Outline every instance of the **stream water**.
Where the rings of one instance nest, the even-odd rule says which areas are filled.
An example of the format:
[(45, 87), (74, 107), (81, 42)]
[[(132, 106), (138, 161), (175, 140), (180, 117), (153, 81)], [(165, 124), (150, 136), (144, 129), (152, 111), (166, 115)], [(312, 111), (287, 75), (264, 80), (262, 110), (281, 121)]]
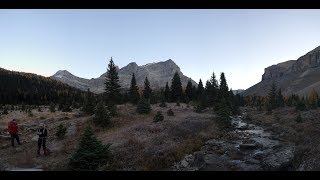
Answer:
[(198, 151), (188, 155), (183, 159), (172, 166), (171, 170), (177, 171), (217, 171), (225, 171), (229, 170), (242, 171), (273, 170), (290, 170), (291, 161), (294, 157), (294, 145), (286, 143), (280, 140), (271, 132), (265, 131), (262, 127), (244, 122), (241, 116), (232, 117), (232, 123), (233, 130), (228, 132), (228, 138), (220, 139), (212, 139), (206, 142), (206, 144)]

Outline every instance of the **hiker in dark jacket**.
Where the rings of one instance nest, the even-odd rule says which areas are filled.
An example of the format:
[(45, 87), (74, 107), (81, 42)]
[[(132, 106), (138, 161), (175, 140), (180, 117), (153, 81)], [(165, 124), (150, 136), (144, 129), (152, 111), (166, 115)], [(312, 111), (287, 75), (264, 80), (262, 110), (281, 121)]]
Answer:
[(15, 138), (17, 142), (20, 146), (21, 145), (18, 134), (18, 127), (17, 123), (15, 119), (14, 119), (8, 123), (8, 129), (9, 133), (11, 136), (11, 144), (13, 148), (14, 146), (14, 140)]
[(44, 151), (44, 155), (45, 155), (49, 154), (47, 152), (46, 143), (47, 133), (47, 129), (46, 129), (44, 124), (42, 123), (41, 122), (40, 127), (37, 131), (38, 137), (39, 135), (38, 142), (38, 149), (37, 154), (40, 155), (41, 146), (42, 146)]

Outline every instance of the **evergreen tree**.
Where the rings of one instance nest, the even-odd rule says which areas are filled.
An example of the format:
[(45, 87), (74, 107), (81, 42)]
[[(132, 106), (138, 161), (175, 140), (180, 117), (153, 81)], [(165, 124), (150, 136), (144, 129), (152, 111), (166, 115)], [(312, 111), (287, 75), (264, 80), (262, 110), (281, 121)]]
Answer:
[(216, 103), (217, 99), (217, 95), (218, 89), (219, 88), (218, 83), (215, 76), (214, 72), (213, 71), (210, 81), (209, 80), (206, 84), (206, 88), (207, 100), (208, 106), (212, 106)]
[(3, 110), (3, 114), (7, 115), (8, 113), (8, 108), (5, 106)]
[(301, 123), (303, 121), (300, 113), (299, 113), (298, 117), (295, 119), (297, 123)]
[(156, 122), (163, 121), (164, 120), (164, 116), (162, 115), (161, 111), (157, 111), (157, 114), (155, 115), (153, 119), (155, 123)]
[(220, 98), (225, 98), (225, 100), (227, 100), (229, 95), (228, 90), (229, 92), (229, 90), (226, 80), (224, 73), (222, 72), (220, 76), (220, 81), (219, 90)]
[(111, 107), (114, 106), (119, 103), (120, 91), (120, 87), (118, 73), (115, 65), (111, 57), (110, 63), (109, 61), (107, 72), (105, 84), (105, 91), (106, 103), (110, 109)]
[(197, 98), (199, 102), (200, 100), (204, 94), (204, 89), (203, 84), (201, 79), (200, 79), (198, 84), (197, 91)]
[(136, 84), (135, 74), (133, 72), (132, 76), (130, 88), (129, 92), (130, 96), (130, 102), (133, 104), (137, 104), (140, 98), (139, 90), (137, 85)]
[(178, 73), (176, 71), (175, 73), (172, 80), (171, 89), (171, 101), (173, 102), (177, 102), (179, 100), (181, 101), (183, 96), (182, 87), (181, 81)]
[[(122, 103), (126, 103), (130, 101), (130, 98), (127, 91), (123, 93), (122, 99)], [(139, 94), (138, 93), (138, 95), (139, 95)], [(140, 99), (140, 96), (139, 97)]]
[(62, 110), (62, 112), (71, 112), (72, 111), (71, 107), (71, 103), (68, 101), (64, 103)]
[(306, 108), (305, 102), (303, 97), (300, 101), (299, 99), (296, 105), (296, 110), (304, 111)]
[(51, 101), (49, 109), (50, 111), (51, 112), (55, 112), (55, 104), (52, 102)]
[(107, 127), (111, 122), (111, 116), (110, 112), (106, 109), (104, 104), (101, 100), (97, 105), (95, 112), (95, 114), (93, 120), (96, 125), (99, 125), (103, 127)]
[(67, 128), (62, 125), (64, 124), (60, 124), (58, 127), (57, 131), (56, 132), (56, 137), (59, 139), (63, 139), (66, 133)]
[(205, 93), (202, 81), (200, 78), (197, 90), (197, 98), (198, 104), (197, 102), (196, 112), (199, 112), (206, 108), (206, 100)]
[(30, 107), (29, 109), (28, 107), (27, 113), (28, 111), (28, 116), (31, 117), (33, 116), (33, 114)]
[(170, 93), (170, 89), (167, 81), (166, 84), (164, 94), (166, 102), (169, 102), (170, 100), (171, 94)]
[(167, 111), (167, 115), (170, 116), (174, 116), (174, 113), (171, 108)]
[(159, 106), (162, 107), (167, 107), (166, 102), (166, 101), (163, 90), (161, 90), (161, 102)]
[(85, 131), (77, 149), (70, 159), (69, 164), (70, 168), (73, 170), (81, 171), (88, 170), (96, 170), (100, 167), (107, 164), (110, 160), (111, 158), (111, 154), (109, 148), (110, 144), (106, 145), (104, 145), (97, 139), (92, 130), (90, 126), (88, 126)]
[(185, 93), (188, 100), (188, 101), (192, 101), (193, 99), (193, 95), (194, 93), (193, 92), (192, 83), (190, 79), (189, 78), (186, 88)]
[(151, 110), (151, 108), (149, 100), (146, 99), (142, 97), (138, 103), (137, 108), (137, 112), (140, 114), (148, 114)]
[(94, 113), (95, 106), (94, 103), (95, 105), (94, 95), (90, 92), (89, 88), (87, 91), (86, 98), (84, 102), (84, 104), (82, 110), (83, 111), (87, 114), (89, 115), (93, 115)]
[(276, 102), (277, 106), (278, 107), (284, 107), (285, 101), (284, 103), (284, 98), (281, 91), (281, 87), (278, 91), (276, 99), (277, 99), (277, 104)]
[(150, 89), (150, 84), (147, 77), (146, 76), (144, 83), (143, 97), (146, 99), (151, 99), (152, 91), (151, 87)]
[(270, 91), (269, 89), (268, 98), (267, 107), (268, 111), (271, 111), (277, 107), (276, 100), (276, 88), (277, 90), (275, 83), (276, 82), (273, 82)]
[(229, 106), (228, 105), (227, 100), (223, 97), (218, 105), (218, 109), (217, 113), (220, 126), (221, 124), (223, 128), (229, 127), (231, 124), (230, 118), (231, 112), (231, 110)]
[(314, 89), (316, 88), (312, 88), (309, 95), (308, 99), (308, 103), (310, 106), (310, 107), (314, 109), (317, 108), (318, 104), (318, 95), (316, 90)]

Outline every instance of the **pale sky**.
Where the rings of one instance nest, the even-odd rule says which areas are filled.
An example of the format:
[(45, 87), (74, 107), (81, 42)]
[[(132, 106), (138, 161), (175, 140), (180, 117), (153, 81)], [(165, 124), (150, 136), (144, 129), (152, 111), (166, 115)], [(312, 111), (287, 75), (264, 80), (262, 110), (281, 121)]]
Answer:
[(85, 78), (96, 78), (105, 72), (111, 56), (115, 62), (120, 68), (133, 61), (140, 65), (172, 59), (181, 69), (184, 74), (197, 82), (201, 79), (205, 83), (214, 71), (218, 80), (221, 72), (225, 73), (228, 85), (233, 89), (246, 89), (260, 81), (265, 68), (274, 64), (289, 60), (294, 60), (320, 45), (320, 10), (216, 10), (212, 9), (200, 10), (193, 9), (183, 10), (160, 9), (148, 10), (121, 10), (117, 9), (93, 10), (2, 10), (0, 12), (0, 67), (11, 70), (36, 73), (45, 76), (50, 76), (59, 70), (67, 70), (77, 76)]

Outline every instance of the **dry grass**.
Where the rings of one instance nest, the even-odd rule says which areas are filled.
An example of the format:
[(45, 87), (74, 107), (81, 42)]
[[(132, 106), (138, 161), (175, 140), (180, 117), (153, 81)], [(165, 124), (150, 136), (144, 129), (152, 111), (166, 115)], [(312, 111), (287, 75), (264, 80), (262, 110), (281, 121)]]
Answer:
[[(111, 143), (111, 151), (113, 155), (113, 160), (107, 170), (158, 170), (167, 168), (177, 161), (182, 159), (185, 155), (193, 152), (198, 149), (204, 144), (206, 140), (219, 136), (219, 131), (213, 119), (213, 114), (209, 111), (199, 114), (194, 112), (192, 107), (187, 108), (187, 105), (182, 103), (179, 107), (174, 103), (168, 103), (166, 107), (161, 107), (157, 104), (152, 106), (152, 110), (150, 114), (145, 115), (137, 114), (135, 106), (129, 104), (117, 106), (118, 115), (112, 119), (112, 123), (111, 127), (104, 129), (93, 125), (90, 121), (90, 117), (83, 117), (77, 112), (64, 113), (60, 112), (51, 113), (45, 108), (43, 112), (33, 111), (34, 117), (28, 117), (28, 113), (22, 113), (18, 111), (12, 112), (1, 119), (0, 122), (6, 129), (7, 122), (13, 118), (18, 119), (21, 129), (22, 149), (18, 152), (14, 152), (11, 147), (0, 149), (0, 155), (2, 159), (11, 164), (20, 167), (31, 167), (35, 165), (40, 165), (46, 170), (66, 170), (67, 166), (68, 160), (77, 147), (78, 143), (85, 128), (88, 123), (92, 125), (99, 139), (105, 144)], [(49, 133), (48, 144), (62, 144), (62, 150), (52, 153), (48, 157), (36, 157), (37, 141), (30, 141), (35, 135), (35, 130), (39, 122), (43, 122), (47, 124)], [(77, 130), (75, 134), (60, 141), (55, 138), (55, 132), (60, 123), (68, 127), (72, 123), (76, 124)], [(161, 111), (164, 116), (164, 120), (158, 123), (153, 122), (153, 118), (157, 111)], [(175, 116), (167, 116), (166, 111), (171, 108), (174, 112)], [(9, 141), (5, 142), (0, 143), (10, 143)]]

